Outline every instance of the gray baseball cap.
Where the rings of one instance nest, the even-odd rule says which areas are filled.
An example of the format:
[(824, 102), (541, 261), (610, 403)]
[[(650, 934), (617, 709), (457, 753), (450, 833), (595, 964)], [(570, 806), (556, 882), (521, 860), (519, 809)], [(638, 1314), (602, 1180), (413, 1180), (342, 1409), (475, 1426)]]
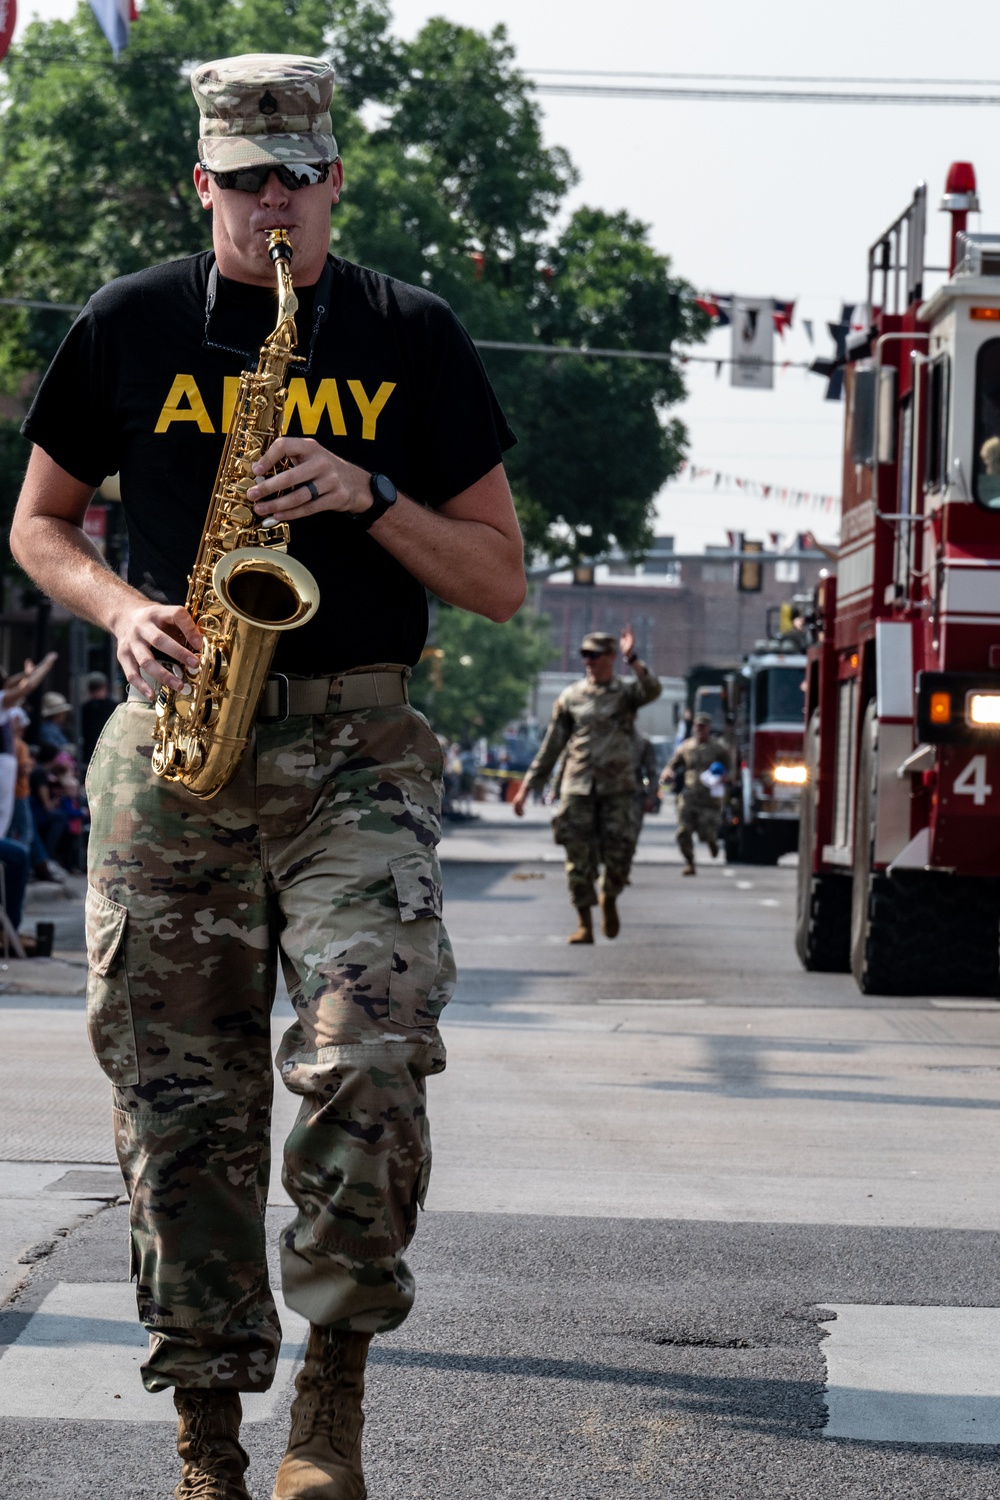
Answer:
[(335, 82), (334, 68), (324, 59), (288, 54), (248, 54), (200, 64), (191, 75), (191, 87), (200, 111), (199, 157), (209, 170), (222, 172), (269, 163), (288, 164), (334, 161), (339, 155), (329, 111)]

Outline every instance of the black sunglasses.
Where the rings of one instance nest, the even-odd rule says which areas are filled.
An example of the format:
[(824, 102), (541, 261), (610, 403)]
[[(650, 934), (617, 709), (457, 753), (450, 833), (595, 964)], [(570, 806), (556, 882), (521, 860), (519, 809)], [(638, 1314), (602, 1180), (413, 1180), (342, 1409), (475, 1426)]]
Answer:
[(293, 168), (278, 162), (261, 163), (231, 171), (220, 172), (212, 170), (202, 163), (202, 169), (208, 172), (218, 186), (224, 189), (255, 193), (259, 193), (272, 172), (277, 175), (282, 185), (290, 191), (296, 191), (303, 187), (322, 183), (328, 178), (331, 162), (325, 161), (317, 163), (296, 163)]
[(587, 650), (583, 650), (579, 653), (584, 660), (595, 660), (601, 657), (613, 653), (601, 651)]

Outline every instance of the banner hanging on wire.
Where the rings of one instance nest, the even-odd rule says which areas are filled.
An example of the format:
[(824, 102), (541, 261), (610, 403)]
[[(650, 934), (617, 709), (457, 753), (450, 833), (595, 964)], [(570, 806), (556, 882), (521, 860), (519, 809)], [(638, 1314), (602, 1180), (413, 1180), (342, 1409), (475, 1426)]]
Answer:
[(772, 315), (773, 299), (757, 299), (734, 297), (732, 303), (732, 352), (731, 383), (733, 387), (768, 390), (773, 389), (774, 327)]

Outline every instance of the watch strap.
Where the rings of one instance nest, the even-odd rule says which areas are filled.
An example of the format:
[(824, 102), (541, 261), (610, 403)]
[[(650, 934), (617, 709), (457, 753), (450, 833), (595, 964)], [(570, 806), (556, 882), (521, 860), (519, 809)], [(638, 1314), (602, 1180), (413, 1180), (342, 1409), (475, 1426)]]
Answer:
[(389, 510), (396, 503), (397, 493), (394, 485), (392, 498), (388, 498), (379, 491), (376, 481), (379, 477), (388, 477), (374, 474), (370, 478), (369, 484), (372, 497), (372, 504), (367, 510), (353, 514), (352, 519), (361, 529), (367, 530)]

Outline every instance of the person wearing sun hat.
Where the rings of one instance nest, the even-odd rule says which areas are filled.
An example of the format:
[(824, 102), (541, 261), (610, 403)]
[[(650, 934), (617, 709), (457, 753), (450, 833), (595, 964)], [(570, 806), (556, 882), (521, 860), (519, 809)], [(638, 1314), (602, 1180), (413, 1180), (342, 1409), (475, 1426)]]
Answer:
[[(522, 546), (501, 456), (514, 440), (472, 342), (446, 304), (430, 293), (329, 254), (330, 224), (345, 178), (332, 126), (333, 69), (323, 58), (253, 53), (197, 65), (190, 79), (200, 118), (195, 193), (212, 218), (212, 250), (113, 281), (90, 300), (43, 379), (22, 430), (35, 444), (11, 536), (13, 553), (47, 593), (115, 637), (130, 696), (106, 724), (89, 769), (88, 1026), (97, 1059), (114, 1086), (117, 1150), (131, 1198), (131, 1243), (140, 1317), (151, 1337), (140, 1375), (149, 1391), (173, 1387), (182, 1465), (176, 1500), (247, 1500), (240, 1392), (267, 1390), (276, 1372), (281, 1330), (267, 1274), (264, 1232), (272, 1068), (269, 1015), (280, 960), (296, 1014), (278, 1050), (279, 1073), (302, 1107), (285, 1147), (283, 1180), (297, 1212), (279, 1236), (283, 1297), (311, 1326), (287, 1447), (273, 1486), (277, 1500), (363, 1500), (360, 1448), (365, 1361), (371, 1335), (398, 1327), (414, 1302), (414, 1279), (404, 1259), (431, 1174), (425, 1080), (446, 1065), (438, 1018), (454, 987), (454, 958), (440, 917), (440, 747), (428, 723), (407, 704), (406, 681), (427, 640), (427, 592), (498, 621), (509, 618), (525, 598)], [(304, 561), (319, 582), (320, 608), (306, 625), (281, 635), (250, 750), (234, 780), (208, 802), (150, 772), (154, 694), (198, 668), (201, 639), (185, 603), (241, 370), (254, 369), (277, 309), (267, 230), (288, 231), (300, 361), (289, 370), (285, 433), (261, 455), (245, 499), (260, 521), (290, 523), (289, 553)], [(81, 526), (95, 486), (117, 472), (130, 545), (127, 581), (110, 572)]]
[(40, 711), (40, 724), (38, 732), (39, 744), (50, 745), (57, 750), (69, 749), (72, 742), (65, 732), (65, 727), (72, 712), (72, 703), (62, 694), (55, 691), (48, 691), (43, 695)]

